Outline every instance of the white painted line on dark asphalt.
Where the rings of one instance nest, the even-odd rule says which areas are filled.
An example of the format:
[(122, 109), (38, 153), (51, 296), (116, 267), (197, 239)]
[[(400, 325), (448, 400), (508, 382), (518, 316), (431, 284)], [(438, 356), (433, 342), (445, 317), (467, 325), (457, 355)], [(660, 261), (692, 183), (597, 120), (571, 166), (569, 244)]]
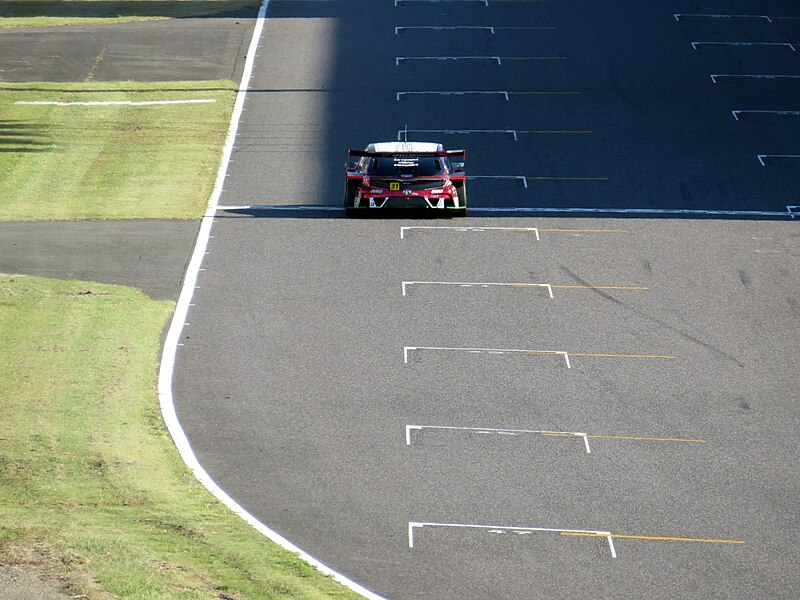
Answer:
[(603, 285), (598, 286), (584, 285), (558, 285), (543, 283), (498, 283), (464, 282), (424, 281), (403, 281), (401, 286), (402, 296), (407, 296), (406, 292), (407, 288), (413, 285), (436, 285), (466, 287), (501, 287), (536, 288), (547, 288), (550, 298), (554, 298), (553, 289), (590, 290), (605, 290), (632, 291), (649, 291), (650, 288), (637, 286)]
[(459, 61), (476, 60), (491, 61), (500, 66), (504, 65), (502, 60), (511, 61), (557, 60), (567, 60), (567, 57), (561, 56), (524, 56), (512, 57), (490, 56), (400, 56), (396, 58), (396, 66), (400, 66), (400, 62), (411, 61)]
[(431, 30), (435, 31), (440, 30), (481, 30), (486, 31), (493, 35), (499, 30), (544, 30), (553, 31), (558, 28), (550, 26), (397, 26), (395, 29), (395, 35), (399, 35), (401, 31), (410, 30)]
[(540, 240), (539, 233), (539, 228), (533, 227), (516, 227), (472, 226), (402, 226), (400, 229), (400, 238), (403, 239), (406, 231), (417, 230), (446, 230), (458, 232), (475, 232), (496, 231), (519, 232), (524, 232), (533, 233), (537, 241)]
[(414, 347), (406, 346), (404, 349), (404, 362), (406, 365), (409, 361), (409, 355), (411, 352), (424, 350), (431, 351), (456, 351), (467, 352), (477, 354), (487, 353), (494, 354), (515, 354), (538, 355), (559, 355), (564, 357), (567, 368), (571, 369), (570, 356), (575, 357), (604, 358), (630, 359), (653, 360), (676, 360), (678, 356), (665, 355), (626, 354), (620, 353), (594, 353), (541, 350), (517, 349), (483, 348), (453, 347)]
[(406, 445), (411, 446), (411, 431), (421, 431), (425, 429), (473, 432), (484, 434), (500, 434), (513, 436), (519, 433), (523, 434), (528, 433), (551, 437), (584, 437), (584, 444), (587, 454), (591, 453), (588, 438), (622, 441), (672, 443), (704, 444), (707, 440), (692, 438), (664, 437), (622, 435), (590, 434), (583, 432), (575, 432), (517, 429), (501, 428), (489, 428), (431, 425), (406, 425)]
[(510, 101), (510, 96), (538, 96), (561, 95), (580, 95), (580, 91), (559, 91), (555, 90), (535, 91), (517, 91), (495, 90), (484, 90), (476, 91), (472, 90), (458, 91), (427, 91), (400, 91), (396, 92), (396, 101), (400, 102), (402, 98), (408, 96), (459, 96), (482, 95), (502, 96), (506, 101)]
[(680, 21), (683, 18), (709, 18), (730, 19), (741, 18), (766, 20), (771, 23), (773, 22), (769, 16), (763, 15), (735, 14), (701, 14), (677, 13), (673, 15), (676, 21)]
[(395, 35), (398, 35), (401, 31), (410, 30), (481, 30), (488, 31), (493, 35), (495, 32), (495, 28), (488, 26), (399, 26), (395, 28)]
[(167, 428), (183, 461), (205, 488), (237, 515), (266, 537), (349, 589), (370, 600), (385, 600), (379, 596), (322, 563), (267, 526), (246, 510), (214, 481), (198, 460), (177, 415), (172, 389), (175, 364), (178, 346), (209, 239), (211, 229), (221, 196), (227, 168), (233, 149), (249, 81), (253, 70), (255, 55), (266, 17), (269, 0), (263, 0), (257, 16), (232, 114), (215, 185), (202, 221), (173, 316), (166, 336), (158, 378), (158, 392), (161, 411)]
[(482, 348), (452, 347), (414, 347), (406, 346), (404, 349), (404, 364), (408, 364), (409, 360), (409, 355), (411, 352), (424, 350), (433, 351), (456, 351), (467, 352), (477, 354), (486, 353), (501, 354), (549, 355), (562, 356), (568, 369), (572, 369), (568, 352), (564, 351), (542, 350), (516, 349)]
[(479, 3), (489, 7), (489, 0), (394, 0), (394, 6), (396, 7), (402, 3), (410, 3), (414, 2), (419, 3), (429, 3), (433, 4), (438, 3), (450, 4), (459, 3)]
[(502, 96), (507, 102), (509, 99), (509, 91), (400, 91), (396, 93), (396, 100), (399, 101), (406, 96), (419, 96), (423, 95), (446, 96), (486, 95)]
[(787, 47), (791, 49), (794, 53), (796, 50), (795, 46), (791, 43), (783, 42), (728, 42), (706, 41), (692, 41), (691, 44), (693, 49), (697, 50), (698, 46), (711, 45), (742, 46), (766, 46)]
[(554, 298), (551, 284), (541, 283), (493, 283), (471, 282), (455, 282), (433, 281), (403, 281), (401, 285), (402, 296), (406, 296), (407, 288), (414, 285), (438, 285), (447, 286), (470, 287), (504, 287), (527, 288), (542, 288), (547, 290), (550, 298)]
[(525, 434), (544, 435), (564, 437), (579, 437), (583, 440), (586, 453), (591, 455), (591, 450), (586, 433), (580, 432), (573, 432), (542, 430), (513, 429), (499, 428), (486, 428), (430, 425), (406, 425), (406, 445), (411, 446), (411, 434), (412, 430), (420, 431), (425, 429), (458, 431), (484, 433), (500, 434), (514, 436), (518, 434)]
[(743, 109), (739, 110), (733, 110), (731, 111), (735, 119), (738, 121), (740, 114), (768, 114), (784, 116), (790, 115), (793, 116), (800, 116), (800, 111), (784, 110), (758, 110)]
[(114, 105), (135, 106), (169, 105), (186, 104), (196, 104), (215, 103), (216, 99), (189, 99), (187, 100), (172, 100), (150, 101), (96, 101), (74, 102), (42, 101), (19, 101), (14, 103), (18, 105), (43, 105), (66, 106), (110, 106)]
[(458, 61), (477, 60), (490, 61), (494, 62), (498, 65), (502, 65), (501, 57), (497, 56), (399, 56), (395, 58), (396, 66), (399, 66), (401, 62), (412, 61)]
[(717, 84), (717, 79), (726, 78), (742, 78), (765, 79), (800, 79), (800, 75), (782, 75), (752, 74), (711, 74), (710, 77), (713, 83)]
[(612, 557), (613, 558), (617, 558), (617, 556), (613, 540), (613, 538), (610, 534), (606, 536), (608, 542)]
[[(500, 525), (486, 525), (451, 523), (423, 522), (409, 522), (408, 527), (408, 538), (409, 548), (414, 548), (414, 529), (428, 527), (470, 529), (486, 530), (492, 533), (504, 533), (508, 532), (517, 533), (529, 533), (538, 532), (582, 534), (595, 537), (607, 537), (610, 543), (612, 533), (608, 531), (601, 531), (535, 527), (504, 526)], [(616, 558), (616, 553), (612, 543), (609, 544), (611, 552), (612, 558)]]
[[(561, 208), (549, 207), (504, 207), (469, 207), (469, 213), (473, 215), (482, 213), (493, 214), (513, 213), (517, 214), (536, 213), (607, 214), (671, 215), (702, 216), (740, 216), (789, 217), (794, 218), (794, 214), (789, 211), (720, 210), (708, 209), (670, 209), (648, 208), (609, 208), (565, 207)], [(344, 208), (337, 206), (291, 205), (243, 205), (239, 206), (217, 206), (215, 210), (224, 211), (242, 211), (246, 210), (259, 211), (305, 211), (344, 212)], [(401, 240), (405, 231), (412, 229), (450, 229), (460, 231), (477, 231), (496, 230), (519, 231), (537, 231), (537, 228), (499, 227), (401, 227)]]
[(402, 129), (398, 131), (398, 141), (403, 141), (404, 137), (406, 133), (433, 133), (443, 135), (478, 134), (500, 134), (511, 135), (515, 141), (518, 141), (517, 131), (512, 129), (453, 129), (447, 130), (425, 129)]
[(404, 129), (398, 130), (398, 141), (403, 141), (405, 133), (428, 133), (440, 135), (486, 135), (499, 134), (512, 136), (514, 141), (518, 141), (521, 135), (588, 135), (594, 132), (590, 130), (527, 130), (505, 129)]
[(800, 206), (792, 205), (788, 206), (787, 205), (787, 210), (789, 213), (792, 219), (794, 219), (796, 215), (800, 215)]
[(469, 180), (482, 179), (509, 180), (513, 180), (522, 181), (524, 189), (528, 189), (528, 178), (523, 175), (507, 175), (505, 176), (468, 176), (467, 179)]
[(608, 543), (612, 558), (617, 558), (613, 538), (630, 539), (650, 541), (686, 542), (693, 543), (745, 545), (745, 540), (729, 539), (717, 539), (675, 536), (626, 534), (604, 531), (577, 530), (553, 528), (492, 525), (484, 525), (453, 523), (421, 522), (409, 522), (408, 529), (409, 548), (414, 548), (414, 529), (427, 527), (455, 528), (484, 530), (490, 533), (498, 534), (511, 533), (521, 534), (537, 532), (551, 532), (567, 537), (604, 537)]
[(766, 162), (765, 159), (768, 160), (772, 158), (786, 158), (795, 159), (800, 158), (800, 155), (780, 154), (758, 154), (757, 157), (759, 161), (762, 166), (766, 166)]
[(517, 213), (521, 214), (530, 213), (560, 213), (583, 214), (632, 214), (649, 215), (728, 216), (741, 216), (790, 217), (789, 211), (768, 211), (734, 210), (688, 209), (629, 208), (604, 208), (570, 207), (559, 208), (551, 207), (469, 207), (470, 214), (481, 213)]
[(529, 188), (529, 181), (564, 181), (587, 182), (604, 182), (608, 181), (608, 177), (567, 177), (518, 175), (478, 175), (474, 176), (467, 176), (467, 180), (474, 179), (486, 179), (509, 180), (518, 180), (522, 182), (525, 189)]

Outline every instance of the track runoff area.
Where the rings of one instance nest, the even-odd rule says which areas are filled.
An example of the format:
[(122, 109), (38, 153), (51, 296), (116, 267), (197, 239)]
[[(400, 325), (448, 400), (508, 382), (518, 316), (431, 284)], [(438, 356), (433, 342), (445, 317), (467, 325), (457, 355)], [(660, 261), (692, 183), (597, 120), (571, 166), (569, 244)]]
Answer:
[[(714, 14), (713, 7), (685, 15), (678, 4), (659, 13), (634, 3), (597, 7), (593, 3), (380, 1), (303, 3), (271, 1), (268, 6), (231, 147), (190, 271), (175, 332), (174, 417), (210, 487), (273, 539), (308, 552), (364, 596), (389, 598), (592, 597), (752, 597), (789, 596), (798, 584), (796, 543), (786, 523), (795, 520), (797, 416), (791, 390), (796, 389), (797, 285), (793, 117), (794, 64), (782, 53), (800, 23), (783, 3), (773, 3), (764, 19)], [(394, 138), (408, 127), (408, 136), (468, 148), (470, 218), (454, 221), (402, 219), (349, 221), (338, 215), (346, 149)], [(651, 219), (661, 215), (745, 217), (733, 219)], [(761, 13), (742, 1), (742, 16)], [(627, 219), (597, 218), (626, 212)]]

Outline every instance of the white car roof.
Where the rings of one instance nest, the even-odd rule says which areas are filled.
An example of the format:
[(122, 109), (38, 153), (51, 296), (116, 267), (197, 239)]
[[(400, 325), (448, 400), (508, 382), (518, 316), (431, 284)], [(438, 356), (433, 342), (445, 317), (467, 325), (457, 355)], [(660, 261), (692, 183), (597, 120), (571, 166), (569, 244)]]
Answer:
[(439, 151), (441, 145), (437, 143), (425, 142), (383, 142), (379, 143), (370, 144), (373, 148), (373, 152), (383, 152), (390, 153), (394, 152), (411, 153), (421, 152), (419, 153), (435, 152)]

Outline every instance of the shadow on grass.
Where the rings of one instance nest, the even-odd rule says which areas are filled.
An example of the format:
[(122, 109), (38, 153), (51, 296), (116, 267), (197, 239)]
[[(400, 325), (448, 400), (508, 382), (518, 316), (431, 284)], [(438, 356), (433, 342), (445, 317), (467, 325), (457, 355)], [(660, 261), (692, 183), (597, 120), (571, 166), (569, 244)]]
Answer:
[(28, 18), (35, 17), (90, 18), (147, 17), (240, 17), (253, 14), (256, 7), (260, 6), (260, 0), (199, 0), (163, 1), (148, 1), (126, 0), (122, 1), (84, 0), (59, 1), (53, 0), (12, 0), (0, 3), (0, 18)]
[(41, 131), (41, 129), (38, 125), (21, 121), (9, 120), (0, 120), (0, 153), (26, 153), (45, 152), (52, 151), (54, 146), (49, 136)]

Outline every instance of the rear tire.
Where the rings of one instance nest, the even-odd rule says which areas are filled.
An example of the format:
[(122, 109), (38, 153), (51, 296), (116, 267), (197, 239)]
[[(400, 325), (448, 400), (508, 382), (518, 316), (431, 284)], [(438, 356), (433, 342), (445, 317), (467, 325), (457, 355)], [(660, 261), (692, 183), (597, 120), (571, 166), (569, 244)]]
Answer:
[(453, 216), (460, 217), (465, 217), (467, 212), (467, 195), (466, 182), (464, 182), (459, 185), (456, 185), (456, 190), (458, 198), (459, 204), (459, 208), (453, 210)]
[(355, 208), (355, 200), (359, 185), (359, 182), (347, 182), (345, 187), (344, 196), (344, 205), (347, 218), (348, 217), (360, 216), (364, 210)]

